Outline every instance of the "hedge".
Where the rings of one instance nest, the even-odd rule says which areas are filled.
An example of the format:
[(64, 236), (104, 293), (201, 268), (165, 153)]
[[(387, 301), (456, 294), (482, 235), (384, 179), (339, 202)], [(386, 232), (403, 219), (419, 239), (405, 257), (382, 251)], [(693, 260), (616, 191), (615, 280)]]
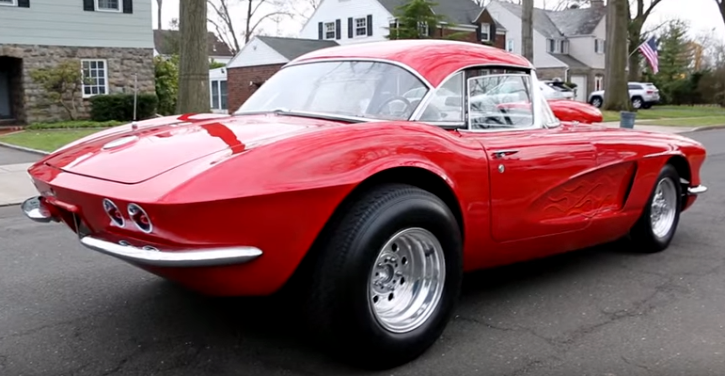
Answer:
[[(91, 98), (91, 109), (90, 116), (93, 121), (102, 122), (114, 120), (119, 121), (133, 121), (134, 107), (134, 94), (112, 94), (110, 95), (98, 95)], [(158, 97), (154, 94), (139, 94), (137, 97), (137, 120), (147, 119), (155, 116), (158, 103)]]

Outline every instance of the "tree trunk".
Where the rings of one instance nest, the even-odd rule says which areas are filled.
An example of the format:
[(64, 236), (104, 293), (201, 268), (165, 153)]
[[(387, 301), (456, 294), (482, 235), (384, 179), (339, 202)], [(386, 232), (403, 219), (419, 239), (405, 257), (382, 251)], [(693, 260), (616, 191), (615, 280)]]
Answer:
[(180, 0), (179, 11), (180, 17), (179, 21), (180, 37), (179, 72), (179, 80), (178, 113), (201, 113), (210, 111), (209, 72), (209, 63), (207, 39), (207, 5), (206, 0)]
[(607, 7), (607, 13), (606, 32), (607, 36), (606, 43), (606, 61), (605, 98), (603, 108), (606, 110), (623, 111), (627, 111), (632, 107), (629, 98), (626, 72), (627, 56), (628, 14), (628, 0), (609, 0)]
[(533, 0), (523, 0), (522, 5), (522, 56), (529, 60), (533, 64), (534, 55), (533, 48), (533, 7), (534, 3)]
[(628, 80), (632, 82), (636, 82), (640, 80), (641, 74), (641, 54), (637, 51), (642, 42), (641, 37), (642, 23), (636, 19), (631, 21), (629, 29), (628, 40), (629, 44), (628, 52), (630, 55), (628, 58)]
[(157, 25), (158, 25), (157, 28), (158, 30), (162, 30), (163, 29), (162, 24), (162, 6), (163, 0), (157, 0), (158, 9), (157, 10), (157, 18), (158, 16)]

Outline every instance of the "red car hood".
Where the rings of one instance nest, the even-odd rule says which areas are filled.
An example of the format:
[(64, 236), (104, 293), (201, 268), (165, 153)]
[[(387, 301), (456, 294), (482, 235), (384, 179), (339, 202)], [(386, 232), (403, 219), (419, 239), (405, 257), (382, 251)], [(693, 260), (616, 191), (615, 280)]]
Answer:
[(131, 124), (100, 132), (65, 147), (46, 158), (43, 162), (66, 172), (128, 184), (134, 184), (147, 180), (181, 165), (214, 153), (229, 149), (234, 153), (239, 153), (257, 146), (338, 123), (330, 121), (269, 115), (245, 116), (237, 116), (196, 115), (192, 116), (170, 117), (139, 122), (135, 130)]

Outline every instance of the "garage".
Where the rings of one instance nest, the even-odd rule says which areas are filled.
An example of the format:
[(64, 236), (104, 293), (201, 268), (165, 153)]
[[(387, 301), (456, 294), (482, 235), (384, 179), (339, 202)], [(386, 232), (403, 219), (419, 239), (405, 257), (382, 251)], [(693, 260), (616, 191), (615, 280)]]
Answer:
[(584, 75), (572, 75), (571, 80), (576, 86), (576, 100), (581, 101), (586, 103), (588, 95), (589, 92), (587, 88), (587, 77)]

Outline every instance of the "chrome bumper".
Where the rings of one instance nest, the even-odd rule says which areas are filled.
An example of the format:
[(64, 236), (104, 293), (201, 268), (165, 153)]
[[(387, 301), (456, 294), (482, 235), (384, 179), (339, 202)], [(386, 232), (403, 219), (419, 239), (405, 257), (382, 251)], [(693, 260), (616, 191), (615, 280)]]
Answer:
[(231, 265), (249, 262), (261, 256), (263, 252), (255, 247), (235, 247), (177, 251), (171, 252), (159, 250), (148, 246), (139, 248), (134, 246), (114, 243), (106, 241), (90, 236), (85, 236), (80, 239), (81, 244), (88, 248), (117, 258), (131, 263), (159, 267), (202, 267)]
[(707, 187), (702, 185), (697, 185), (699, 186), (692, 187), (688, 187), (688, 195), (696, 196), (704, 193), (707, 192), (708, 188)]
[(36, 196), (28, 199), (23, 202), (21, 206), (21, 209), (26, 216), (30, 219), (37, 222), (46, 223), (53, 221), (57, 221), (50, 210), (40, 196)]

